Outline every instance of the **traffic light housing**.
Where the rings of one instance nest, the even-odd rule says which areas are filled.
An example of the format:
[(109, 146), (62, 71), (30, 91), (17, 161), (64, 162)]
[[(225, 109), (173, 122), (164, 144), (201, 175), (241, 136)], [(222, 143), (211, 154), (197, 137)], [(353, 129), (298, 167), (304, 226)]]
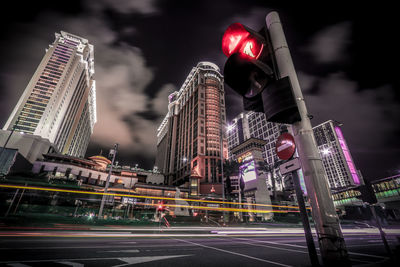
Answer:
[(278, 72), (274, 66), (275, 61), (269, 41), (268, 33), (264, 28), (257, 32), (239, 23), (234, 23), (228, 27), (224, 34), (222, 41), (222, 50), (228, 58), (224, 67), (224, 75), (225, 83), (243, 97), (243, 101), (244, 109), (248, 111), (264, 112), (268, 121), (291, 124), (300, 120), (300, 117), (295, 99), (293, 95), (289, 77), (278, 79)]

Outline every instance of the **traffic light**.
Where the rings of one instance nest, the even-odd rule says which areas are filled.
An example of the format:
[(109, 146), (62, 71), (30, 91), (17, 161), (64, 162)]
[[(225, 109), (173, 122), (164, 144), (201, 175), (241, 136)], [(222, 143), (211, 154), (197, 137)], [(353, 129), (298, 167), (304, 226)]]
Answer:
[(162, 201), (158, 203), (157, 207), (157, 211), (162, 211), (160, 212), (165, 211), (165, 206), (163, 201)]
[(278, 72), (275, 68), (274, 58), (268, 36), (265, 28), (257, 32), (239, 23), (235, 23), (230, 25), (223, 35), (222, 42), (222, 51), (228, 58), (224, 67), (224, 78), (226, 83), (234, 90), (243, 97), (243, 101), (244, 109), (265, 113), (268, 121), (290, 124), (300, 120), (300, 117), (295, 99), (293, 95), (290, 81), (288, 77), (278, 79)]
[(373, 188), (369, 181), (365, 179), (364, 181), (365, 185), (361, 185), (359, 188), (361, 195), (359, 198), (364, 202), (366, 202), (370, 204), (375, 204), (379, 201), (377, 199)]

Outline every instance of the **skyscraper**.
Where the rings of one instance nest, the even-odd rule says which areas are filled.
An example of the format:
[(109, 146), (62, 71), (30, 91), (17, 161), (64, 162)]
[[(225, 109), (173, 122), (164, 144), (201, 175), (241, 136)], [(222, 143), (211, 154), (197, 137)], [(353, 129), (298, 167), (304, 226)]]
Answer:
[(193, 68), (178, 92), (172, 93), (169, 97), (168, 113), (157, 130), (157, 150), (156, 165), (162, 173), (167, 174), (168, 179), (167, 183), (171, 185), (181, 185), (186, 183), (190, 186), (192, 195), (209, 193), (212, 188), (221, 193), (221, 158), (227, 158), (227, 144), (222, 129), (225, 124), (226, 116), (225, 110), (223, 78), (217, 65), (209, 62), (200, 62)]
[(2, 130), (9, 131), (13, 130), (20, 133), (37, 136), (48, 140), (60, 153), (75, 156), (84, 156), (96, 121), (96, 93), (94, 75), (94, 55), (93, 46), (85, 39), (69, 33), (61, 31), (55, 34), (55, 40), (49, 47), (35, 72)]
[(331, 189), (348, 187), (349, 186), (359, 185), (363, 183), (361, 175), (356, 168), (340, 127), (342, 125), (334, 120), (330, 120), (314, 127), (313, 130), (317, 145), (320, 152)]
[[(260, 139), (267, 141), (266, 145), (262, 148), (264, 149), (262, 153), (264, 160), (270, 164), (274, 164), (278, 159), (277, 155), (274, 153), (275, 145), (277, 139), (280, 134), (280, 128), (281, 124), (270, 122), (267, 121), (264, 113), (250, 111), (248, 112), (244, 112), (240, 114), (236, 117), (230, 123), (228, 127), (228, 141), (229, 151), (234, 147), (242, 143), (246, 140), (252, 137)], [(229, 155), (230, 157), (233, 155)]]
[[(228, 127), (228, 137), (229, 157), (233, 160), (232, 149), (243, 143), (250, 138), (255, 138), (263, 140), (267, 142), (262, 147), (262, 156), (265, 162), (269, 164), (272, 167), (279, 160), (275, 151), (275, 144), (277, 139), (280, 134), (280, 130), (281, 124), (278, 123), (268, 122), (264, 113), (249, 111), (240, 114), (231, 121)], [(273, 184), (276, 190), (283, 190), (283, 182), (280, 180)], [(279, 167), (277, 164), (274, 170), (276, 176), (278, 177)], [(273, 182), (269, 176), (267, 183), (272, 187)]]

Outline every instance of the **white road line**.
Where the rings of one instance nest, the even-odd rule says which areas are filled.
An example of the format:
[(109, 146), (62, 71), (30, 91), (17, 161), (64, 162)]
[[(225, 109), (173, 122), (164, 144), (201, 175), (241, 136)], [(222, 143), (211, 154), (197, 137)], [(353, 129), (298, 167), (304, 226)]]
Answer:
[(174, 239), (179, 241), (188, 243), (203, 247), (219, 251), (235, 255), (244, 257), (255, 260), (263, 262), (265, 262), (281, 266), (289, 267), (293, 267), (292, 265), (288, 265), (280, 263), (267, 260), (250, 256), (248, 255), (243, 254), (230, 251), (214, 247), (208, 246), (201, 244), (193, 242), (186, 240), (176, 239)]
[(119, 267), (131, 265), (141, 263), (155, 261), (168, 259), (181, 257), (194, 256), (192, 255), (170, 255), (166, 256), (147, 256), (139, 257), (119, 258), (117, 259), (126, 262), (125, 264), (117, 265), (112, 266), (114, 267)]
[(84, 267), (84, 264), (74, 262), (66, 261), (62, 261), (60, 262), (55, 262), (57, 263), (66, 265), (74, 267)]
[(249, 241), (254, 242), (265, 243), (277, 245), (283, 245), (292, 247), (301, 248), (307, 248), (306, 246), (298, 245), (289, 244), (285, 243), (277, 242), (267, 241), (252, 239), (238, 238), (234, 238), (236, 239)]
[[(113, 260), (120, 260), (124, 262), (131, 262), (125, 265), (127, 265), (135, 263), (146, 262), (154, 260), (158, 260), (162, 259), (182, 257), (192, 256), (194, 255), (168, 255), (166, 256), (155, 256), (133, 257), (122, 257), (118, 258), (116, 257), (94, 258), (86, 258), (64, 259), (56, 259), (38, 260), (34, 260), (12, 261), (0, 261), (0, 264), (6, 264), (10, 266), (20, 267), (24, 266), (28, 266), (30, 265), (25, 265), (21, 263), (32, 263), (51, 262), (62, 263), (67, 265), (74, 264), (80, 264), (73, 261), (90, 261)], [(121, 265), (118, 266), (124, 266), (125, 264)], [(77, 265), (72, 265), (75, 266), (79, 266)]]
[[(264, 243), (276, 244), (281, 245), (296, 247), (303, 248), (307, 248), (307, 246), (295, 245), (283, 243), (279, 243), (270, 241), (265, 241), (249, 239), (237, 238), (238, 239), (244, 239), (242, 240)], [(380, 256), (376, 255), (367, 254), (352, 252), (348, 252), (348, 254), (353, 255), (365, 256), (375, 258), (383, 259), (387, 259), (387, 257)], [(318, 246), (316, 249), (319, 250)]]
[(304, 251), (297, 250), (291, 249), (282, 248), (278, 247), (271, 246), (259, 244), (255, 244), (247, 242), (239, 242), (242, 244), (248, 244), (248, 245), (264, 247), (280, 250), (288, 251), (292, 252), (296, 252), (306, 254), (308, 254), (308, 252)]
[(133, 250), (124, 250), (108, 251), (99, 251), (96, 253), (103, 253), (107, 252), (110, 253), (137, 253), (140, 251), (136, 249), (131, 249)]

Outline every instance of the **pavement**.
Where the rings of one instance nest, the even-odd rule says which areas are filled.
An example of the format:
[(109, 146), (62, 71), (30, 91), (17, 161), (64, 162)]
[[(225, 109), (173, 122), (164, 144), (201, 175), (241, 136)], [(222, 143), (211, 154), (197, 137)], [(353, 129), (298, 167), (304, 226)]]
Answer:
[[(149, 229), (145, 228), (130, 232), (132, 229), (115, 229), (118, 231), (82, 230), (75, 231), (21, 230), (14, 232), (15, 235), (6, 235), (7, 231), (1, 231), (0, 244), (0, 266), (16, 266), (20, 267), (39, 266), (73, 266), (77, 267), (90, 266), (167, 266), (176, 267), (183, 266), (188, 267), (205, 266), (209, 267), (218, 266), (310, 266), (308, 252), (303, 233), (287, 232), (288, 229), (276, 229), (269, 231), (262, 229), (255, 230), (251, 229), (236, 228), (221, 232), (219, 228), (207, 229), (208, 234), (203, 234), (204, 229), (200, 228), (188, 229), (171, 229), (160, 234), (148, 234)], [(346, 244), (353, 266), (396, 266), (397, 258), (390, 259), (385, 250), (379, 234), (360, 233), (345, 233)], [(388, 234), (389, 245), (394, 249), (397, 243), (395, 234)], [(55, 235), (45, 235), (51, 232)]]

